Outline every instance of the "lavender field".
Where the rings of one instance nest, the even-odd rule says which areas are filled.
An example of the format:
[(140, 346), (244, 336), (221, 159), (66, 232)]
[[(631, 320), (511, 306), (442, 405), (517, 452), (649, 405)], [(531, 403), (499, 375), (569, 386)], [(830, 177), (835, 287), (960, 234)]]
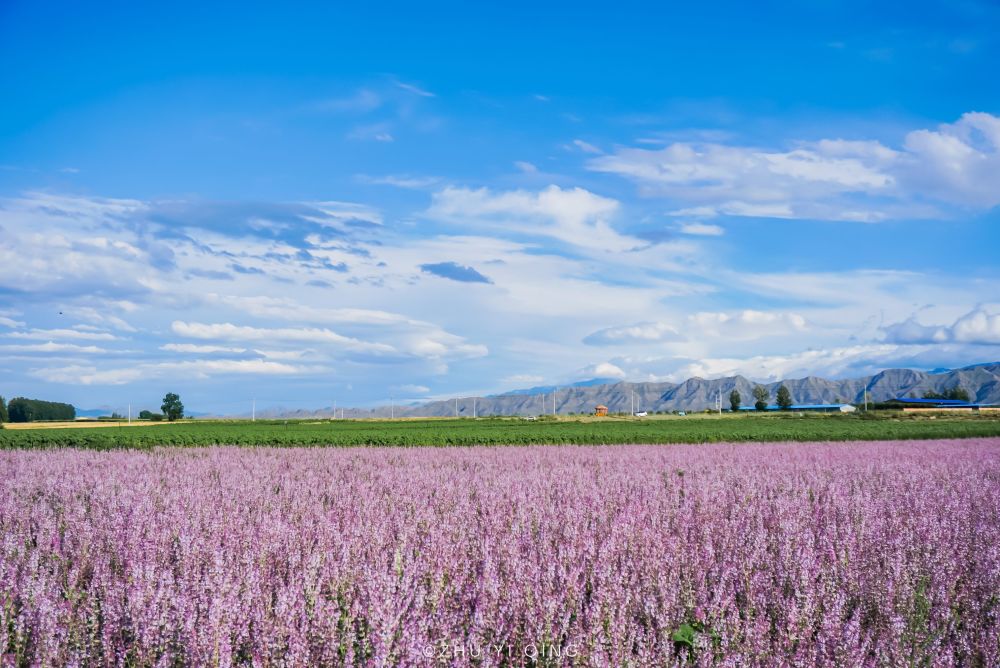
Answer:
[(0, 650), (3, 665), (373, 665), (625, 665), (1000, 666), (1000, 439), (830, 444), (370, 449), (161, 449), (148, 452), (0, 451)]

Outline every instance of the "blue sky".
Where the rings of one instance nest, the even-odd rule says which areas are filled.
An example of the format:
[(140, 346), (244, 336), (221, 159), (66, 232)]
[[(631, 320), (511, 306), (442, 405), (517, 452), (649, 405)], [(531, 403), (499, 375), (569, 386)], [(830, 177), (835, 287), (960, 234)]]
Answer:
[(608, 377), (668, 381), (741, 373), (759, 379), (808, 375), (849, 376), (896, 365), (930, 369), (1000, 359), (1000, 293), (997, 289), (1000, 206), (1000, 11), (994, 3), (704, 3), (681, 10), (644, 3), (528, 3), (313, 4), (191, 3), (12, 3), (0, 8), (0, 362), (0, 393), (70, 401), (79, 406), (156, 406), (165, 391), (178, 391), (194, 411), (240, 412), (256, 397), (260, 406), (369, 405)]

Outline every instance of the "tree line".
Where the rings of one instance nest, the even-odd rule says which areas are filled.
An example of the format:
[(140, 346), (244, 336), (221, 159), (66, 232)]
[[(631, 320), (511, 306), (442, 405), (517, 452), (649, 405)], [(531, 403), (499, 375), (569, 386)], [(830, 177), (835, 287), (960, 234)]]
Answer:
[(0, 397), (0, 423), (7, 422), (17, 423), (44, 420), (74, 420), (76, 416), (75, 408), (70, 404), (18, 397), (12, 398), (9, 402), (5, 402), (3, 397)]
[(957, 386), (952, 388), (947, 389), (943, 392), (928, 391), (923, 394), (923, 398), (928, 399), (961, 400), (960, 401), (970, 402), (971, 400), (970, 394), (962, 387)]
[[(7, 423), (18, 423), (38, 421), (71, 421), (76, 419), (76, 408), (71, 404), (16, 397), (7, 402), (0, 395), (0, 424)], [(161, 406), (162, 414), (155, 414), (146, 410), (139, 412), (139, 418), (157, 421), (165, 418), (170, 421), (175, 421), (184, 417), (184, 407), (178, 394), (173, 393), (166, 393)], [(113, 417), (122, 417), (116, 413)]]
[[(770, 396), (768, 390), (764, 386), (758, 385), (753, 388), (754, 408), (758, 411), (763, 411), (767, 409)], [(779, 386), (776, 395), (776, 403), (780, 410), (788, 410), (794, 403), (790, 392), (784, 384)], [(739, 411), (742, 403), (742, 397), (740, 393), (737, 389), (733, 389), (729, 396), (732, 411), (735, 412)]]
[[(943, 392), (927, 391), (922, 396), (926, 399), (942, 399), (966, 401), (971, 401), (969, 392), (960, 386), (956, 386)], [(767, 409), (770, 394), (765, 387), (758, 385), (753, 388), (754, 408), (759, 411), (763, 411)], [(794, 403), (790, 392), (783, 383), (777, 388), (776, 403), (780, 410), (788, 410)], [(733, 389), (729, 396), (732, 412), (740, 411), (742, 400), (739, 390)]]

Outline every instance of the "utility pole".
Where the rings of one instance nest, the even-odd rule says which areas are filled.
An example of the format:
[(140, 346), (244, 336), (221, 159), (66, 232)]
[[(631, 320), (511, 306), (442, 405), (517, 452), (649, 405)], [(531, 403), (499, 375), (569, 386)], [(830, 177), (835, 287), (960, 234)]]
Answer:
[(556, 394), (557, 390), (554, 390), (552, 394), (552, 413), (554, 417), (557, 413), (556, 408)]
[(333, 420), (337, 419), (337, 401), (338, 400), (334, 399), (333, 406)]
[(394, 419), (394, 398), (391, 394), (390, 400), (391, 404), (391, 410), (390, 419)]
[(252, 422), (255, 422), (255, 399), (256, 398), (252, 399)]
[(477, 415), (477, 398), (473, 396), (473, 417), (475, 420), (478, 416)]
[(455, 409), (455, 415), (456, 419), (459, 415), (458, 404), (458, 398), (455, 398), (455, 403), (454, 401)]
[(633, 388), (631, 391), (631, 417), (635, 417), (635, 393)]
[(864, 390), (864, 411), (868, 413), (868, 400), (867, 389), (867, 385), (866, 383)]
[(128, 406), (128, 424), (131, 424), (131, 403), (129, 403)]

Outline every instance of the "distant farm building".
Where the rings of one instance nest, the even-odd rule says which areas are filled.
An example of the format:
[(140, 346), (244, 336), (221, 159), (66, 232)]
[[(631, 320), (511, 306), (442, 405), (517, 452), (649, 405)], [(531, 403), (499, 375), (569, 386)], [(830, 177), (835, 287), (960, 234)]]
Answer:
[(988, 404), (982, 404), (963, 400), (899, 397), (885, 403), (897, 405), (905, 412), (947, 411), (952, 412), (989, 412), (1000, 411), (1000, 406)]
[(594, 416), (608, 416), (608, 407), (604, 405), (599, 405), (595, 407)]
[[(790, 406), (787, 410), (794, 412), (810, 412), (851, 413), (856, 411), (855, 406), (848, 404), (798, 404)], [(741, 411), (756, 411), (755, 406), (744, 406), (739, 409)], [(766, 408), (767, 411), (777, 411), (782, 410), (777, 405), (771, 405)]]

